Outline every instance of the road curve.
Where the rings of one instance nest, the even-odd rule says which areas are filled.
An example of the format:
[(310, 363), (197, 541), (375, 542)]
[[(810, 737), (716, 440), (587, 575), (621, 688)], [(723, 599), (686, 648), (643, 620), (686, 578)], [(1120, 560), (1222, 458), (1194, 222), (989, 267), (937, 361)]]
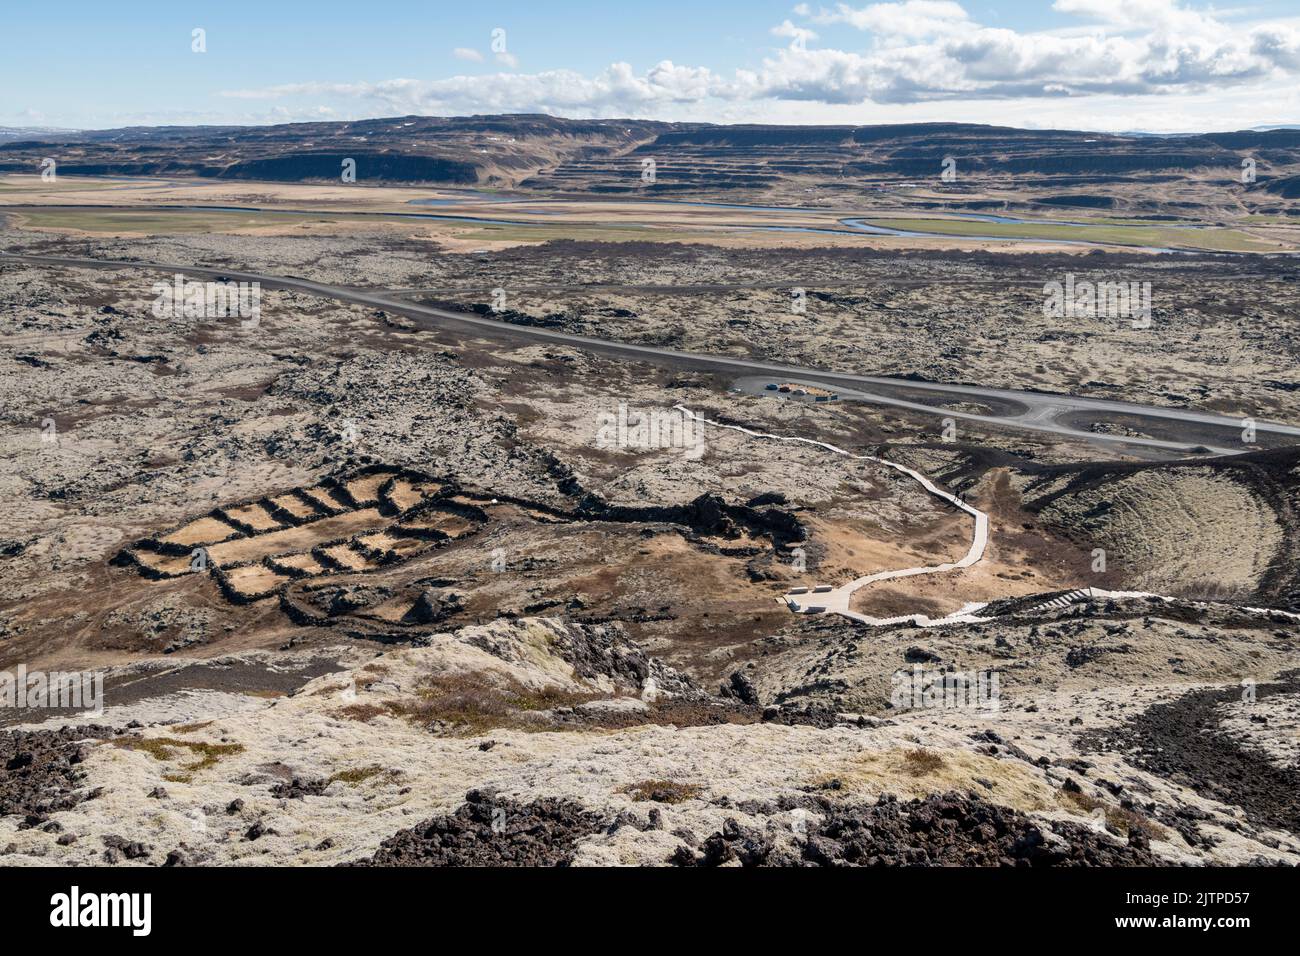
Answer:
[[(881, 400), (881, 396), (859, 391), (854, 386), (872, 385), (964, 399), (1012, 401), (1029, 409), (1020, 416), (985, 416), (895, 399), (883, 402), (940, 417), (958, 417), (994, 425), (1100, 442), (1159, 447), (1191, 453), (1206, 448), (1203, 441), (1168, 442), (1070, 429), (1055, 422), (1062, 414), (1119, 415), (1161, 419), (1191, 426), (1212, 426), (1240, 432), (1244, 423), (1240, 418), (1110, 400), (862, 375), (715, 354), (687, 352), (656, 346), (615, 341), (503, 321), (406, 301), (383, 292), (337, 286), (292, 276), (280, 276), (201, 266), (137, 261), (33, 255), (0, 251), (0, 261), (59, 267), (137, 270), (256, 282), (269, 289), (287, 290), (385, 310), (434, 327), (508, 339), (554, 342), (620, 358), (674, 366), (751, 375), (765, 373), (804, 378), (843, 389), (853, 389), (862, 400)], [(1256, 431), (1300, 438), (1300, 427), (1257, 420)], [(1220, 447), (1212, 451), (1229, 454), (1252, 449)]]
[[(851, 597), (857, 590), (879, 581), (959, 570), (974, 565), (983, 558), (990, 538), (989, 516), (952, 493), (942, 490), (920, 472), (889, 460), (867, 455), (855, 455), (835, 445), (809, 438), (771, 434), (710, 420), (679, 404), (673, 408), (693, 420), (715, 427), (728, 429), (759, 439), (808, 444), (857, 460), (873, 462), (903, 473), (920, 483), (928, 493), (972, 515), (974, 519), (972, 542), (967, 554), (956, 562), (877, 572), (857, 578), (841, 586), (827, 589), (803, 589), (787, 593), (783, 599), (792, 612), (803, 614), (835, 614), (871, 626), (911, 623), (924, 628), (967, 623), (986, 623), (994, 619), (979, 616), (978, 612), (987, 606), (987, 602), (969, 602), (947, 616), (934, 619), (921, 612), (887, 618), (878, 618), (850, 610)], [(1107, 590), (1087, 586), (1032, 609), (1038, 611), (1083, 601), (1142, 598), (1174, 604), (1178, 599), (1149, 592)], [(1300, 621), (1300, 614), (1272, 608), (1192, 601), (1199, 606), (1230, 606), (1247, 613)]]
[(873, 626), (909, 622), (925, 627), (978, 620), (972, 616), (984, 604), (968, 604), (953, 614), (939, 619), (932, 619), (921, 613), (885, 618), (877, 618), (850, 610), (851, 597), (857, 590), (879, 581), (959, 570), (972, 566), (983, 558), (989, 539), (989, 518), (987, 514), (969, 504), (958, 496), (941, 489), (920, 472), (886, 459), (868, 455), (855, 455), (837, 446), (814, 439), (792, 436), (783, 436), (751, 430), (740, 426), (719, 423), (700, 416), (680, 404), (673, 407), (694, 420), (716, 427), (729, 429), (755, 438), (812, 445), (852, 459), (875, 463), (903, 473), (919, 483), (930, 494), (971, 515), (974, 519), (972, 542), (965, 556), (955, 562), (878, 572), (860, 577), (833, 589), (805, 594), (792, 592), (784, 596), (787, 606), (796, 613), (832, 613)]
[[(1006, 427), (1051, 433), (1062, 437), (1095, 442), (1110, 442), (1183, 453), (1201, 450), (1220, 456), (1238, 454), (1251, 449), (1209, 445), (1204, 442), (1174, 441), (1135, 436), (1111, 435), (1074, 428), (1057, 423), (1056, 418), (1078, 411), (1069, 397), (1005, 391), (995, 394), (990, 390), (983, 390), (979, 397), (1006, 399), (1016, 395), (1015, 401), (1023, 406), (1023, 410), (1015, 414), (997, 415), (951, 410), (887, 395), (835, 385), (839, 399), (891, 406), (943, 417)], [(738, 382), (738, 390), (757, 395), (768, 394), (765, 379), (743, 379)], [(1139, 413), (1125, 403), (1115, 403), (1124, 409), (1113, 409), (1115, 414), (1139, 415), (1150, 418), (1175, 417), (1160, 414), (1163, 410), (1156, 408)], [(1192, 413), (1183, 421), (1225, 428), (1230, 426), (1213, 416), (1203, 416), (1210, 421), (1203, 422)], [(786, 378), (787, 384), (825, 387), (826, 381)], [(1242, 420), (1230, 419), (1231, 426), (1240, 433)], [(1099, 405), (1096, 412), (1100, 418), (1106, 409)]]

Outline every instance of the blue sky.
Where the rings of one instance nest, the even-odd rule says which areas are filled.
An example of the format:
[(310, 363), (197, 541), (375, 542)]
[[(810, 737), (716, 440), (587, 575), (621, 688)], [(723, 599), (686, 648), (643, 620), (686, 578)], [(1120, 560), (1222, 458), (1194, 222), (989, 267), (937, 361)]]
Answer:
[[(58, 4), (9, 4), (0, 34), (0, 125), (96, 128), (135, 124), (256, 123), (418, 113), (537, 111), (574, 116), (622, 116), (726, 122), (878, 122), (955, 120), (1101, 129), (1219, 129), (1300, 121), (1300, 12), (1293, 1), (1268, 0), (1218, 8), (1185, 0), (1067, 0), (995, 3), (942, 0), (800, 5), (789, 0), (473, 2), (270, 2), (178, 3), (155, 0), (119, 3), (71, 1)], [(191, 52), (191, 32), (205, 29), (207, 52)], [(491, 48), (494, 29), (504, 29), (505, 52)]]

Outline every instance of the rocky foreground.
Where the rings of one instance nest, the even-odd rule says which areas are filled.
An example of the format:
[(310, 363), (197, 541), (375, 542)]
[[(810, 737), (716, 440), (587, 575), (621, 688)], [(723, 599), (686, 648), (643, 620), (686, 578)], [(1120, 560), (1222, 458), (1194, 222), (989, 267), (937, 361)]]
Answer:
[[(1292, 864), (1300, 860), (1295, 731), (1300, 682), (1288, 677), (1259, 684), (1245, 702), (1240, 688), (1171, 683), (1090, 689), (1055, 678), (1009, 688), (996, 708), (870, 705), (871, 713), (844, 711), (852, 686), (876, 683), (863, 664), (818, 660), (827, 693), (775, 694), (739, 670), (720, 688), (705, 688), (646, 654), (617, 627), (527, 617), (427, 636), (413, 646), (383, 650), (357, 644), (278, 653), (257, 652), (196, 663), (152, 662), (110, 676), (105, 713), (82, 723), (62, 717), (0, 733), (0, 851), (5, 865), (128, 863), (146, 865), (258, 863), (397, 865), (942, 865), (1053, 866), (1195, 864)], [(1281, 639), (1256, 627), (1261, 647)], [(1007, 620), (1008, 634), (1034, 625)]]
[[(1088, 865), (1297, 863), (1300, 859), (1297, 459), (1293, 449), (1268, 449), (1214, 462), (1093, 462), (1089, 450), (1004, 435), (989, 445), (934, 442), (929, 417), (907, 423), (860, 406), (768, 402), (701, 375), (631, 368), (573, 349), (437, 341), (385, 314), (268, 292), (261, 331), (153, 315), (135, 275), (6, 267), (0, 285), (10, 412), (0, 482), (17, 504), (0, 520), (0, 666), (104, 672), (104, 712), (0, 709), (0, 864)], [(712, 420), (877, 453), (932, 477), (991, 515), (989, 551), (974, 567), (865, 589), (854, 609), (878, 617), (921, 611), (937, 619), (970, 602), (983, 606), (966, 624), (869, 628), (838, 618), (792, 615), (778, 597), (789, 589), (959, 558), (970, 545), (970, 523), (897, 471), (797, 443), (760, 441), (726, 427), (708, 430), (702, 451), (601, 441), (602, 422), (653, 416), (680, 402)], [(239, 253), (314, 265), (332, 282), (349, 277), (317, 248), (242, 244)], [(949, 700), (934, 689), (973, 678), (976, 697)], [(388, 257), (392, 283), (415, 261)], [(232, 239), (207, 250), (224, 262)]]

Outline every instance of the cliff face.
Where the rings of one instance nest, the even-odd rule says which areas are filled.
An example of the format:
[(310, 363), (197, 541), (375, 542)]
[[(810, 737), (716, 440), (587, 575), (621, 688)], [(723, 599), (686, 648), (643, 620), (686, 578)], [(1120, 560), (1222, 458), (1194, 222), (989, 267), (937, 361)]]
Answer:
[(43, 157), (56, 156), (61, 173), (89, 175), (173, 175), (289, 182), (338, 180), (343, 159), (356, 159), (358, 181), (468, 185), (480, 182), (512, 182), (515, 177), (580, 155), (620, 152), (651, 140), (670, 125), (637, 121), (572, 121), (543, 116), (456, 117), (406, 117), (349, 122), (288, 124), (262, 127), (158, 127), (52, 134), (0, 143), (0, 171), (22, 172), (37, 169)]

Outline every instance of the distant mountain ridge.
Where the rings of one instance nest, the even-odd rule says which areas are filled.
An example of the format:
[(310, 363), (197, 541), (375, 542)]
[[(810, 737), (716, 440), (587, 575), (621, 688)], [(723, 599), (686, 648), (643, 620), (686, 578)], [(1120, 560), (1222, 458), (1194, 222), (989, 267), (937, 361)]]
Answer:
[(10, 127), (0, 126), (0, 141), (19, 139), (30, 139), (51, 136), (64, 136), (79, 133), (77, 130), (51, 127)]
[(946, 156), (956, 157), (965, 176), (1053, 176), (1064, 187), (1093, 185), (1113, 177), (1175, 175), (1197, 168), (1233, 170), (1247, 153), (1275, 166), (1300, 165), (1300, 127), (1169, 136), (1023, 129), (962, 123), (934, 123), (834, 126), (679, 123), (627, 119), (571, 120), (536, 113), (453, 117), (415, 116), (263, 126), (143, 127), (91, 131), (9, 130), (0, 134), (0, 172), (34, 171), (45, 156), (54, 156), (62, 173), (74, 175), (157, 175), (292, 182), (336, 180), (345, 160), (352, 159), (362, 181), (535, 189), (555, 193), (610, 194), (647, 191), (641, 172), (651, 161), (658, 173), (647, 192), (666, 195), (763, 190), (780, 181), (806, 179), (829, 187), (850, 177), (859, 182), (936, 175)]

